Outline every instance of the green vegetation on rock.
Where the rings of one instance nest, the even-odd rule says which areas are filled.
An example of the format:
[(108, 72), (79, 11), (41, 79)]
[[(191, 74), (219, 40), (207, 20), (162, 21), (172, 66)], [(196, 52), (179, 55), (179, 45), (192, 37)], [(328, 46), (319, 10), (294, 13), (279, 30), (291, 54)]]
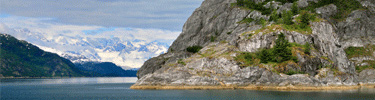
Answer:
[(361, 66), (356, 66), (356, 71), (359, 72), (360, 72), (366, 69), (375, 69), (375, 61), (370, 60), (364, 61), (363, 62), (367, 63), (367, 65)]
[(311, 46), (310, 48), (310, 43), (307, 42), (303, 45), (304, 49), (304, 53), (306, 54), (310, 54)]
[(264, 18), (260, 18), (258, 19), (257, 20), (257, 24), (259, 24), (263, 26), (263, 27), (266, 26), (267, 22)]
[[(252, 22), (256, 21), (256, 24), (262, 25), (264, 28), (268, 22), (268, 21), (272, 21), (281, 26), (285, 29), (289, 31), (295, 31), (304, 34), (311, 34), (312, 30), (309, 26), (311, 21), (315, 22), (320, 21), (319, 17), (318, 19), (315, 13), (312, 13), (303, 9), (305, 9), (309, 8), (299, 8), (297, 2), (295, 2), (299, 0), (275, 0), (284, 4), (285, 3), (293, 3), (291, 10), (287, 11), (283, 11), (282, 13), (278, 14), (276, 10), (268, 8), (264, 8), (264, 4), (272, 0), (265, 0), (264, 2), (258, 3), (253, 2), (255, 1), (249, 0), (237, 0), (237, 6), (256, 10), (262, 12), (263, 15), (270, 15), (269, 20), (266, 20), (262, 18), (257, 19), (249, 18), (245, 18), (237, 23), (243, 24), (244, 23), (248, 24)], [(293, 19), (293, 16), (297, 15), (298, 14), (300, 15)]]
[[(307, 28), (307, 27), (310, 23), (309, 24), (310, 19), (311, 19), (309, 14), (307, 13), (309, 12), (304, 11), (306, 12), (302, 12), (300, 16), (301, 16), (300, 19), (300, 25), (299, 25), (301, 29)], [(314, 18), (316, 17), (311, 17)]]
[[(292, 53), (289, 47), (290, 47), (290, 45), (288, 41), (287, 39), (286, 41), (284, 34), (282, 33), (278, 35), (278, 37), (275, 42), (276, 42), (276, 44), (274, 48), (268, 50), (273, 53), (272, 54), (271, 56), (261, 56), (261, 58), (270, 59), (270, 61), (264, 61), (267, 62), (278, 62), (278, 63), (290, 60), (292, 60), (293, 56), (292, 58)], [(268, 49), (263, 49), (266, 50)]]
[(331, 4), (334, 4), (337, 8), (338, 11), (337, 12), (335, 15), (331, 16), (331, 18), (336, 20), (339, 21), (343, 20), (353, 11), (359, 9), (366, 9), (356, 0), (320, 0), (320, 1), (316, 3), (314, 2), (309, 2), (309, 6), (303, 9), (308, 10), (314, 12), (315, 12), (315, 9), (321, 7)]
[(346, 52), (347, 56), (349, 59), (355, 57), (371, 56), (372, 56), (372, 55), (375, 50), (375, 45), (367, 45), (369, 46), (361, 47), (349, 47), (344, 50)]
[[(375, 51), (375, 45), (366, 45), (368, 46), (360, 47), (349, 47), (345, 49), (345, 51), (347, 55), (348, 59), (354, 58), (356, 57), (360, 58), (363, 57), (374, 57), (374, 55), (373, 55)], [(368, 68), (372, 68), (375, 69), (375, 61), (369, 60), (364, 60), (360, 62), (357, 62), (361, 64), (357, 64), (356, 67), (357, 72), (361, 72), (363, 70)], [(363, 66), (362, 63), (365, 63)]]
[(262, 12), (263, 15), (267, 15), (271, 13), (273, 11), (271, 10), (273, 9), (269, 8), (264, 7), (264, 5), (271, 1), (275, 1), (280, 2), (283, 4), (288, 3), (292, 3), (297, 1), (299, 0), (266, 0), (262, 2), (257, 3), (252, 0), (236, 0), (237, 2), (235, 4), (240, 7), (243, 7), (249, 9), (256, 10)]
[(292, 6), (291, 10), (295, 16), (296, 15), (299, 13), (299, 8), (297, 2), (294, 2)]
[(244, 65), (248, 66), (261, 63), (266, 63), (271, 62), (282, 63), (282, 62), (291, 60), (295, 62), (297, 62), (297, 61), (296, 57), (292, 56), (292, 52), (290, 48), (291, 45), (290, 44), (285, 38), (284, 34), (282, 33), (278, 35), (278, 39), (274, 42), (276, 42), (276, 44), (273, 48), (269, 49), (263, 49), (255, 53), (252, 53), (244, 52), (238, 55), (235, 59), (240, 62), (243, 62), (244, 64)]
[(244, 18), (244, 19), (236, 23), (242, 24), (245, 23), (245, 24), (249, 24), (255, 20), (252, 18)]
[(264, 15), (270, 14), (272, 10), (269, 8), (265, 8), (263, 5), (268, 2), (255, 3), (253, 0), (237, 0), (236, 4), (237, 6), (246, 8), (256, 10), (262, 12), (263, 16)]
[[(283, 28), (290, 31), (294, 31), (304, 34), (311, 34), (312, 32), (312, 30), (310, 26), (309, 28), (310, 22), (311, 21), (315, 22), (321, 20), (317, 18), (316, 19), (316, 15), (307, 11), (302, 10), (301, 12), (300, 10), (300, 16), (299, 16), (295, 18), (295, 23), (287, 22), (285, 24), (285, 20), (283, 25), (282, 23)], [(291, 12), (288, 13), (291, 14)], [(289, 15), (284, 15), (287, 16)]]
[(283, 23), (283, 24), (287, 25), (291, 25), (294, 23), (293, 20), (292, 16), (293, 18), (293, 13), (290, 11), (283, 11), (282, 15)]
[(215, 36), (211, 36), (210, 40), (211, 42), (215, 42), (215, 38), (217, 38)]
[(277, 22), (280, 17), (281, 19), (281, 15), (276, 12), (278, 11), (273, 11), (270, 16), (270, 21), (272, 21)]
[[(321, 20), (316, 18), (317, 14), (315, 13), (315, 9), (321, 7), (331, 4), (332, 4), (336, 5), (337, 9), (337, 13), (336, 14), (331, 16), (331, 18), (337, 21), (340, 21), (347, 17), (349, 13), (350, 13), (354, 10), (361, 9), (367, 9), (364, 7), (362, 7), (360, 3), (356, 0), (322, 0), (318, 2), (310, 2), (309, 0), (309, 4), (308, 6), (303, 8), (299, 8), (298, 5), (297, 0), (266, 0), (262, 2), (257, 3), (252, 0), (238, 0), (235, 4), (239, 7), (255, 10), (262, 12), (263, 15), (270, 15), (269, 20), (265, 20), (248, 18), (246, 18), (238, 23), (247, 23), (247, 24), (254, 21), (257, 21), (257, 24), (260, 24), (264, 26), (267, 21), (273, 21), (277, 24), (281, 24), (281, 26), (285, 29), (298, 32), (304, 34), (311, 34), (312, 30), (309, 26), (311, 21), (315, 22)], [(293, 4), (290, 11), (284, 11), (280, 14), (277, 13), (275, 9), (270, 8), (266, 8), (264, 5), (270, 2), (271, 1), (281, 2), (282, 4), (287, 3), (293, 3)], [(295, 23), (293, 20), (293, 16), (299, 14), (299, 16), (295, 18)]]
[(284, 74), (290, 75), (297, 74), (305, 74), (305, 73), (301, 71), (289, 70), (289, 71)]
[(186, 49), (188, 52), (195, 53), (199, 52), (201, 48), (202, 49), (204, 47), (201, 46), (189, 46), (191, 47), (187, 47)]
[(178, 62), (178, 64), (186, 65), (186, 63), (182, 60), (184, 59), (179, 59)]
[(256, 65), (260, 63), (260, 59), (259, 58), (256, 54), (257, 53), (244, 52), (242, 52), (238, 54), (235, 58), (236, 61), (241, 62), (243, 63), (239, 66), (247, 66), (245, 67)]

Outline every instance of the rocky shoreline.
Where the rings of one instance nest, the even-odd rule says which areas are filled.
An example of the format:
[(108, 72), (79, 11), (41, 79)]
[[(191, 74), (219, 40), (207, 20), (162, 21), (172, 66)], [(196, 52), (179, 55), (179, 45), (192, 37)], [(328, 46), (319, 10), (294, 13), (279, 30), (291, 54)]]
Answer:
[[(374, 88), (375, 78), (375, 35), (375, 19), (373, 8), (375, 8), (374, 2), (367, 0), (349, 0), (353, 3), (357, 3), (362, 9), (353, 10), (341, 20), (332, 20), (332, 15), (338, 12), (337, 6), (331, 3), (323, 6), (320, 6), (311, 11), (305, 11), (316, 15), (314, 20), (309, 20), (308, 30), (301, 30), (292, 28), (284, 23), (270, 20), (270, 15), (264, 14), (260, 11), (246, 9), (232, 5), (238, 0), (205, 0), (200, 7), (195, 10), (184, 25), (183, 30), (179, 37), (173, 43), (167, 53), (158, 56), (147, 60), (137, 73), (138, 80), (130, 89), (238, 89), (261, 90), (343, 90), (365, 88)], [(271, 56), (280, 52), (272, 52), (271, 48), (276, 48), (280, 34), (285, 35), (286, 44), (291, 44), (294, 46), (286, 46), (292, 51), (283, 53), (295, 58), (291, 60), (266, 62), (268, 60), (261, 58), (266, 56), (280, 59), (285, 56)], [(264, 2), (265, 6), (271, 6), (279, 11), (286, 10), (291, 10), (293, 4), (297, 4), (301, 9), (309, 5), (312, 1), (320, 2), (320, 0), (299, 0), (294, 3), (284, 3), (272, 1), (258, 0), (254, 0), (254, 2)], [(190, 52), (186, 49), (195, 46), (203, 47), (196, 52)], [(299, 23), (298, 18), (301, 14), (293, 15), (294, 23)], [(262, 19), (267, 21), (261, 24), (255, 20)], [(248, 23), (242, 23), (245, 19), (249, 19)], [(292, 24), (297, 26), (300, 24)]]
[(271, 90), (290, 91), (310, 91), (329, 90), (351, 90), (365, 88), (375, 88), (375, 84), (361, 84), (361, 85), (341, 86), (263, 86), (259, 85), (239, 86), (145, 86), (136, 86), (134, 85), (130, 87), (130, 89), (143, 90), (151, 90), (155, 89), (160, 90), (232, 90), (236, 89), (249, 90)]

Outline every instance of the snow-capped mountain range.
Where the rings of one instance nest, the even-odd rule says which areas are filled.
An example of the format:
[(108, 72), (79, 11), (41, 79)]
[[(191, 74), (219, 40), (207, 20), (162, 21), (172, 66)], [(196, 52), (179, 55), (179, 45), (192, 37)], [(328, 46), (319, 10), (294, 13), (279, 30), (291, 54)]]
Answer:
[(181, 32), (179, 31), (174, 31), (163, 29), (148, 29), (142, 28), (120, 27), (112, 27), (92, 25), (77, 25), (64, 23), (60, 23), (58, 19), (52, 18), (40, 18), (30, 17), (14, 16), (8, 15), (2, 17), (0, 13), (0, 32), (11, 35), (20, 40), (24, 40), (33, 44), (46, 51), (55, 53), (70, 60), (75, 63), (89, 62), (111, 62), (125, 69), (142, 67), (143, 62), (150, 58), (166, 52), (171, 43), (174, 41)]
[(8, 34), (15, 36), (15, 37), (29, 42), (36, 45), (40, 48), (46, 51), (56, 53), (61, 56), (70, 60), (74, 63), (80, 63), (92, 61), (93, 62), (111, 62), (125, 69), (132, 68), (136, 68), (141, 66), (145, 60), (158, 55), (166, 52), (170, 44), (157, 41), (148, 42), (145, 40), (133, 39), (135, 40), (123, 40), (117, 37), (105, 38), (97, 37), (67, 36), (63, 34), (59, 34), (58, 36), (53, 36), (53, 38), (48, 38), (49, 35), (44, 35), (44, 33), (33, 32), (27, 29), (12, 29), (16, 32), (11, 32)]

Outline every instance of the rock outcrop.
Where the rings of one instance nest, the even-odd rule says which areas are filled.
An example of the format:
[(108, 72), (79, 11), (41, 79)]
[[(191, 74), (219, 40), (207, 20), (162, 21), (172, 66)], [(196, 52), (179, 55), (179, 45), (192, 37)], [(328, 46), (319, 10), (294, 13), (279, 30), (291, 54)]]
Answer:
[(366, 10), (356, 10), (349, 14), (348, 18), (346, 18), (346, 20), (337, 24), (337, 33), (340, 38), (340, 43), (341, 41), (343, 48), (352, 46), (357, 47), (361, 47), (365, 46), (369, 44), (374, 44), (375, 42), (375, 38), (374, 40), (375, 34), (375, 27), (374, 29), (375, 21), (375, 15), (374, 17), (375, 12), (373, 12)]
[[(137, 73), (139, 79), (134, 85), (133, 89), (141, 89), (142, 86), (232, 86), (238, 88), (238, 86), (273, 86), (278, 88), (283, 87), (295, 86), (316, 87), (339, 86), (357, 86), (359, 83), (364, 84), (375, 84), (374, 69), (367, 69), (357, 73), (356, 67), (355, 58), (348, 58), (345, 49), (349, 47), (361, 47), (375, 44), (374, 11), (374, 2), (369, 0), (357, 0), (368, 9), (353, 10), (344, 21), (336, 21), (329, 18), (337, 12), (337, 7), (332, 4), (315, 9), (316, 13), (320, 14), (321, 21), (310, 22), (311, 33), (303, 33), (284, 28), (280, 25), (270, 22), (265, 25), (261, 25), (255, 21), (247, 23), (238, 23), (245, 18), (257, 19), (262, 18), (268, 20), (270, 15), (264, 15), (260, 12), (255, 10), (249, 10), (234, 6), (233, 3), (237, 0), (205, 0), (200, 7), (195, 10), (183, 27), (183, 31), (170, 47), (168, 53), (152, 58), (146, 62)], [(257, 52), (262, 49), (269, 49), (274, 47), (279, 34), (284, 34), (286, 38), (289, 42), (302, 45), (307, 43), (311, 44), (313, 48), (309, 54), (304, 54), (301, 48), (294, 48), (294, 55), (297, 57), (295, 62), (287, 62), (280, 64), (264, 64), (245, 66), (235, 58), (243, 52)], [(266, 4), (265, 7), (269, 7), (278, 8), (275, 10), (290, 10), (292, 3), (280, 4), (282, 3), (273, 1)], [(186, 47), (198, 45), (204, 47), (197, 53), (191, 53), (186, 51)], [(300, 0), (297, 2), (299, 7), (306, 7), (311, 2), (319, 2), (319, 0)], [(304, 73), (289, 75), (283, 73), (294, 71)], [(255, 0), (255, 2), (264, 2), (264, 0)], [(373, 61), (375, 59), (365, 59), (369, 60)]]

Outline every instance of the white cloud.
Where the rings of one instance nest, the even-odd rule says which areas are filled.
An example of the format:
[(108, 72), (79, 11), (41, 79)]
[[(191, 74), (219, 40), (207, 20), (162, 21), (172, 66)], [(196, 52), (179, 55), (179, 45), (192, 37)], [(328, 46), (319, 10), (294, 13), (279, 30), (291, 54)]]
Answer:
[(72, 24), (89, 25), (96, 25), (110, 27), (116, 26), (117, 27), (130, 27), (149, 28), (153, 28), (173, 30), (181, 30), (183, 24), (186, 20), (197, 7), (199, 7), (203, 0), (0, 0), (0, 13), (4, 13), (14, 15), (32, 17), (47, 17), (56, 18), (59, 22)]
[[(157, 40), (166, 40), (173, 41), (181, 33), (178, 31), (174, 31), (159, 29), (145, 29), (139, 28), (117, 27), (106, 27), (100, 26), (78, 25), (69, 25), (53, 22), (49, 22), (53, 18), (34, 18), (15, 16), (4, 17), (0, 22), (1, 24), (1, 32), (6, 32), (10, 31), (9, 28), (16, 29), (24, 29), (24, 30), (36, 33), (40, 33), (47, 37), (46, 39), (51, 40), (57, 39), (57, 41), (61, 39), (60, 35), (75, 37), (78, 36), (83, 38), (87, 37), (94, 38), (112, 38), (116, 37), (121, 39), (128, 40), (134, 39), (145, 40), (149, 42)], [(99, 33), (93, 34), (87, 34), (83, 32), (88, 30)], [(112, 29), (107, 31), (102, 29)], [(73, 42), (76, 40), (71, 40), (68, 42)]]

